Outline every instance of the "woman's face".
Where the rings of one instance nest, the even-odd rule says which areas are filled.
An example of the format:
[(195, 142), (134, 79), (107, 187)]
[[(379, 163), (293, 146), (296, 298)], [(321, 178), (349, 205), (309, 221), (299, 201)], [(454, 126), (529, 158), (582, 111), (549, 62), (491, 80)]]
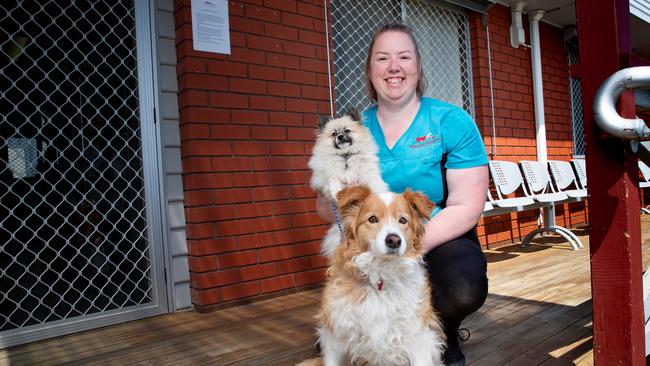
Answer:
[(370, 76), (371, 82), (377, 93), (378, 102), (398, 102), (403, 100), (407, 100), (416, 94), (416, 89), (419, 79), (419, 66), (414, 45), (409, 35), (400, 31), (387, 31), (378, 36), (371, 51), (370, 65)]

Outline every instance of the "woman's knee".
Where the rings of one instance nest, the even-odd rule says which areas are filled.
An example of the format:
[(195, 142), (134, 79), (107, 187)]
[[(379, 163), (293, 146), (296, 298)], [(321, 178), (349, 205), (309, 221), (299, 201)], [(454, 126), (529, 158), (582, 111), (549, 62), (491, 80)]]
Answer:
[(487, 282), (487, 277), (483, 276), (482, 278), (474, 278), (460, 277), (452, 279), (442, 284), (439, 283), (433, 290), (434, 298), (434, 306), (442, 318), (451, 318), (462, 319), (479, 309), (483, 304), (487, 296), (488, 287)]

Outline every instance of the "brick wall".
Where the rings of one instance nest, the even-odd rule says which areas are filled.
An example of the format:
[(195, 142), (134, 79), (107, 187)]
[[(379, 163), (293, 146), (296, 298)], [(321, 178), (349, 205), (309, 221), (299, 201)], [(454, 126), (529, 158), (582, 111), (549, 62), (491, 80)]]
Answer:
[[(305, 1), (261, 0), (229, 1), (232, 55), (223, 55), (193, 51), (190, 0), (175, 0), (176, 42), (178, 65), (180, 124), (189, 260), (193, 304), (200, 310), (312, 286), (324, 279), (325, 261), (318, 255), (320, 240), (327, 228), (314, 212), (315, 195), (308, 186), (309, 174), (306, 164), (310, 155), (318, 114), (329, 115), (329, 101), (323, 4), (321, 0)], [(514, 160), (535, 158), (534, 120), (529, 50), (511, 48), (508, 41), (509, 9), (496, 4), (489, 13), (493, 62), (497, 152), (491, 151), (493, 158)], [(568, 84), (560, 30), (541, 24), (541, 30), (549, 158), (569, 159), (571, 146)], [(492, 143), (492, 133), (485, 35), (480, 17), (475, 14), (471, 16), (472, 47), (477, 121), (489, 148)], [(537, 217), (533, 211), (523, 214), (490, 218), (479, 230), (483, 244), (516, 240), (534, 228)], [(558, 222), (576, 224), (584, 214), (584, 207), (558, 209)]]
[[(475, 99), (476, 105), (476, 120), (483, 136), (490, 159), (515, 161), (524, 160), (536, 160), (536, 137), (530, 49), (523, 47), (517, 49), (510, 47), (509, 30), (511, 18), (510, 9), (501, 5), (495, 5), (490, 9), (488, 17), (492, 70), (492, 94), (494, 101), (494, 122), (497, 136), (493, 134), (486, 33), (481, 16), (475, 13), (470, 15), (470, 26)], [(572, 157), (572, 136), (571, 111), (567, 62), (563, 50), (562, 30), (540, 21), (541, 56), (548, 159), (569, 161)], [(537, 228), (537, 213), (532, 211), (487, 218), (479, 225), (478, 232), (483, 245), (513, 241)], [(556, 207), (557, 223), (564, 226), (573, 226), (587, 221), (585, 202)], [(527, 19), (524, 15), (524, 25), (527, 40), (529, 40)], [(496, 138), (496, 149), (492, 147)]]
[(194, 51), (192, 43), (190, 1), (176, 1), (175, 8), (183, 171), (189, 257), (193, 302), (198, 309), (239, 299), (258, 296), (317, 283), (324, 278), (324, 259), (318, 255), (320, 242), (326, 228), (314, 212), (315, 195), (308, 187), (309, 173), (306, 164), (310, 154), (318, 114), (330, 114), (326, 56), (323, 1), (285, 1), (281, 0), (229, 1), (232, 55), (223, 55)]

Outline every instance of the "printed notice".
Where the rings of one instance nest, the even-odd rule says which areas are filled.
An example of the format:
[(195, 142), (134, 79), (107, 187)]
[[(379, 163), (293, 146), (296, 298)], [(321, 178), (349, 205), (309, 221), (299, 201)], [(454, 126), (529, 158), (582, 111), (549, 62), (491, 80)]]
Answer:
[(230, 42), (228, 12), (228, 4), (227, 0), (191, 0), (191, 6), (192, 22), (193, 42), (195, 50), (202, 51), (230, 54)]

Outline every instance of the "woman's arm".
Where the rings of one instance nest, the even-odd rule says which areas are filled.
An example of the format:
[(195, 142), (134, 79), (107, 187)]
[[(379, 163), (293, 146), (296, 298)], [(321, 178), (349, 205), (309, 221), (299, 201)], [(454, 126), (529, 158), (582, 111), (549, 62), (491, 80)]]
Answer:
[(317, 194), (316, 209), (319, 216), (324, 220), (331, 223), (335, 222), (334, 214), (332, 208), (332, 203), (328, 200), (324, 198), (321, 194)]
[(448, 190), (448, 195), (445, 208), (435, 215), (427, 225), (423, 240), (423, 252), (427, 252), (441, 244), (456, 238), (470, 230), (479, 220), (484, 208), (488, 186), (488, 167), (483, 165), (478, 167), (461, 169), (447, 169), (446, 178)]

